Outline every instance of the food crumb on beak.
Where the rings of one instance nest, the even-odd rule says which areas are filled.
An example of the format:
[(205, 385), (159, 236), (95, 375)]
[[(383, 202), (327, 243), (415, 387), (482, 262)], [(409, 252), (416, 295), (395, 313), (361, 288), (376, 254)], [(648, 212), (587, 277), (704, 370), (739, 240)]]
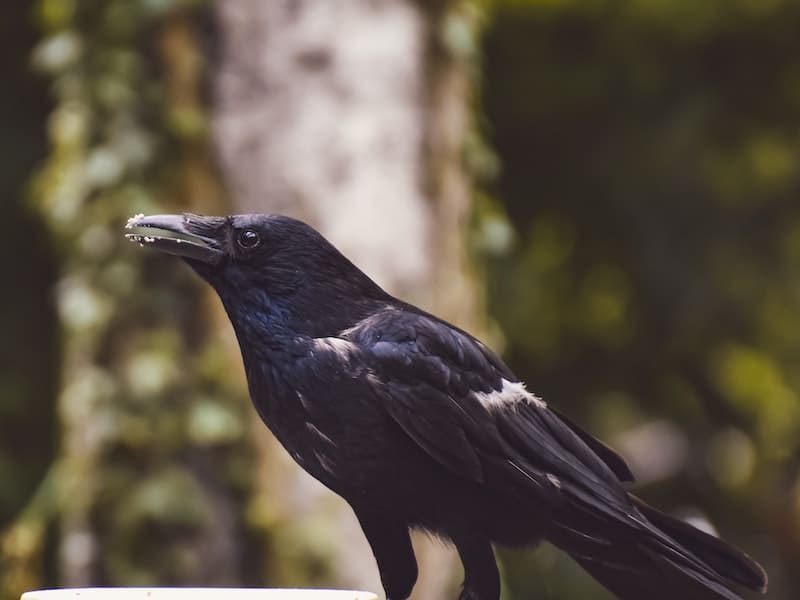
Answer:
[(137, 222), (143, 218), (144, 218), (144, 214), (143, 213), (139, 213), (128, 219), (126, 224), (125, 227), (126, 229), (130, 229), (136, 226)]
[(156, 240), (156, 238), (151, 236), (136, 234), (129, 234), (127, 237), (130, 241), (138, 243), (140, 246), (144, 246), (146, 244), (154, 243)]

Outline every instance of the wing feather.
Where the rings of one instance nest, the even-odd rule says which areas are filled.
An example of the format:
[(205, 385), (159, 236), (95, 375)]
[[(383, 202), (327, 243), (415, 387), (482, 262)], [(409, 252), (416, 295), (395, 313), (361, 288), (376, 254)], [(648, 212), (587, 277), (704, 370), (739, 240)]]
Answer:
[(453, 472), (474, 481), (484, 481), (486, 464), (513, 466), (508, 471), (535, 483), (534, 488), (549, 488), (549, 493), (566, 493), (611, 515), (623, 519), (631, 507), (626, 493), (619, 484), (631, 474), (622, 459), (543, 403), (535, 401), (497, 356), (485, 346), (464, 332), (426, 315), (394, 308), (374, 314), (347, 332), (347, 339), (358, 347), (367, 368), (374, 393), (381, 400), (385, 410), (415, 443), (438, 462)]

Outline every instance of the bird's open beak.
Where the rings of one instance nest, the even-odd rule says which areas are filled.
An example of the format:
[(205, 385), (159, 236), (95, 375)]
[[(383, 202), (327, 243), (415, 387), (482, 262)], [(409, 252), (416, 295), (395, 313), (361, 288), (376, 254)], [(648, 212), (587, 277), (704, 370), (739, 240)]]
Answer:
[(212, 235), (219, 228), (221, 217), (206, 217), (188, 214), (182, 215), (155, 215), (149, 216), (137, 215), (129, 219), (125, 227), (132, 232), (126, 234), (126, 238), (143, 246), (149, 246), (163, 252), (215, 265), (221, 262), (225, 254), (219, 243)]

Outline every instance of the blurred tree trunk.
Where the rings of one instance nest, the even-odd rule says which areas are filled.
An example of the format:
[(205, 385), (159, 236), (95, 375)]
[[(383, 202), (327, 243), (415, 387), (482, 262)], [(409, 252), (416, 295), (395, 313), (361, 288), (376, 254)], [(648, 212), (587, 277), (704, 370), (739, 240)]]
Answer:
[[(220, 41), (214, 74), (213, 137), (236, 210), (243, 212), (274, 212), (294, 215), (311, 223), (389, 291), (428, 308), (472, 330), (479, 329), (482, 300), (466, 262), (465, 233), (471, 183), (462, 165), (462, 149), (470, 124), (469, 46), (474, 26), (469, 4), (399, 0), (336, 2), (329, 0), (221, 0), (217, 4)], [(377, 590), (381, 589), (371, 554), (348, 507), (290, 463), (260, 423), (256, 425), (266, 458), (262, 477), (264, 512), (279, 520), (292, 540), (306, 530), (303, 553), (334, 556), (339, 584)], [(415, 540), (422, 569), (416, 598), (441, 598), (454, 583), (452, 553), (441, 545), (420, 537)], [(334, 540), (321, 539), (320, 532), (305, 529), (308, 516), (325, 512), (339, 523)], [(292, 582), (294, 565), (273, 563), (275, 583)]]

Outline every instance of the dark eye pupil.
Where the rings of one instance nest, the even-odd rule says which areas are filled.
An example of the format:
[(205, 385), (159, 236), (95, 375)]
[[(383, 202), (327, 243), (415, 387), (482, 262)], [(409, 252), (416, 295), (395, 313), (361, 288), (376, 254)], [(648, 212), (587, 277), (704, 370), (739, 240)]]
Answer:
[(248, 248), (252, 248), (256, 246), (260, 241), (258, 233), (252, 230), (245, 230), (239, 233), (238, 240), (239, 244), (243, 247)]

